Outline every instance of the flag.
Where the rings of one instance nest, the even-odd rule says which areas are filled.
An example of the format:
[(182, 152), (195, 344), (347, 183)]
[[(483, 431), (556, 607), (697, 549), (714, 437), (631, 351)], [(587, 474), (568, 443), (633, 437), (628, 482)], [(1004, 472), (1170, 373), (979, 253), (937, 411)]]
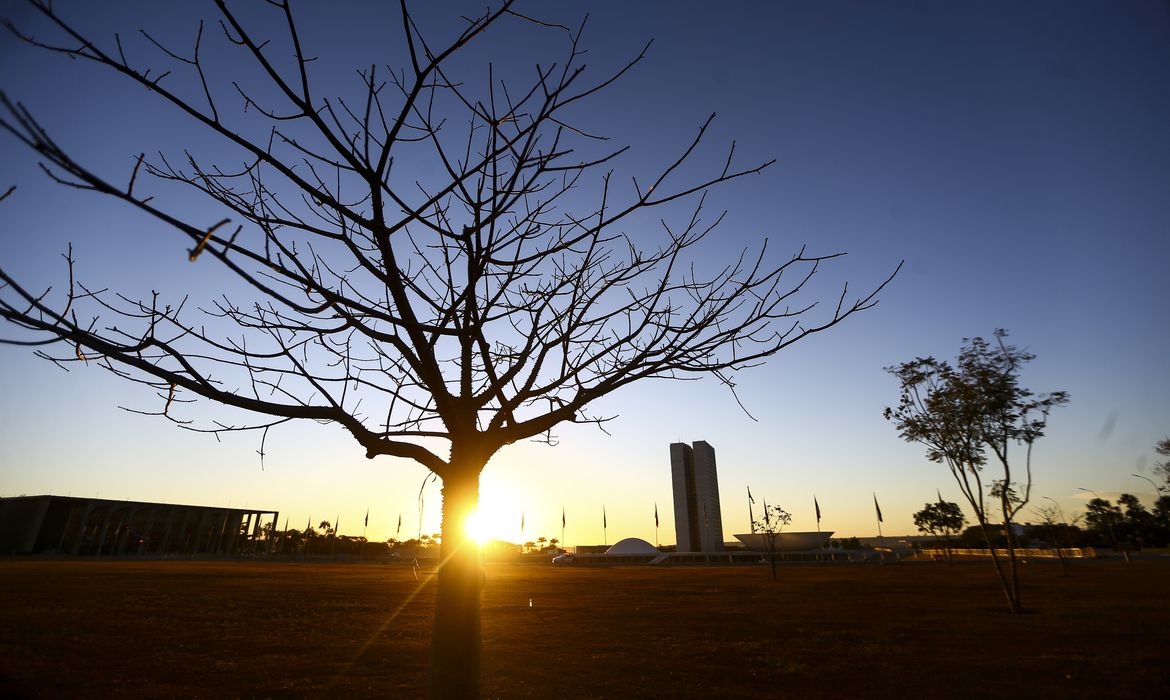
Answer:
[(522, 535), (525, 528), (525, 513), (522, 511), (521, 517), (520, 528)]
[(607, 529), (607, 523), (606, 510), (604, 504), (603, 506), (603, 529)]
[(752, 506), (754, 503), (754, 499), (751, 494), (749, 485), (747, 490), (749, 501), (749, 525), (753, 534), (756, 532), (756, 522), (754, 518), (754, 514), (752, 511)]
[(396, 539), (397, 539), (401, 529), (402, 521), (402, 517), (400, 512), (398, 519), (396, 534)]
[(311, 516), (309, 516), (305, 531), (306, 533), (307, 534), (311, 528)]
[(814, 494), (814, 503), (816, 515), (816, 519), (818, 523), (820, 522), (822, 517), (820, 508), (819, 507), (819, 503)]
[(339, 514), (335, 516), (334, 529), (334, 538), (339, 532)]
[(876, 498), (876, 494), (874, 494), (874, 500), (875, 508), (877, 519), (879, 523), (884, 522), (881, 511), (880, 507)]
[(369, 509), (368, 507), (364, 522), (364, 527), (368, 527)]
[(562, 507), (562, 528), (564, 528), (566, 524), (565, 510)]
[(655, 502), (654, 509), (654, 514), (655, 524), (656, 528), (659, 527), (659, 517), (656, 503)]

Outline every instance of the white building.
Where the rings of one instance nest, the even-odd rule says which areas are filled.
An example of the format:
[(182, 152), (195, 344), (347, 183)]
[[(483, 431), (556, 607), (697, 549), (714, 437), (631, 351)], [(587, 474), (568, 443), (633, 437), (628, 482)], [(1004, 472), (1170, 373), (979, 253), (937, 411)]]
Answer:
[(677, 552), (723, 552), (723, 536), (719, 493), (714, 449), (706, 441), (697, 441), (690, 445), (683, 443), (674, 443), (670, 446)]

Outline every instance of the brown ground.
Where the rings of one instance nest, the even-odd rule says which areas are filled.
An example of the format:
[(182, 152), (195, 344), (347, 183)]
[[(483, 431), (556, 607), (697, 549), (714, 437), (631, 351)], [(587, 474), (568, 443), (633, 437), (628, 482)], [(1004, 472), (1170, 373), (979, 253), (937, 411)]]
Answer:
[[(1079, 562), (1066, 579), (1052, 562), (1025, 566), (1025, 615), (1008, 615), (989, 564), (787, 565), (773, 583), (765, 567), (554, 567), (542, 564), (489, 564), (484, 597), (484, 687), (486, 697), (577, 698), (691, 697), (990, 698), (1150, 698), (1170, 696), (1170, 562)], [(424, 689), (433, 584), (416, 585), (408, 566), (222, 562), (127, 562), (0, 560), (0, 697), (421, 697)]]

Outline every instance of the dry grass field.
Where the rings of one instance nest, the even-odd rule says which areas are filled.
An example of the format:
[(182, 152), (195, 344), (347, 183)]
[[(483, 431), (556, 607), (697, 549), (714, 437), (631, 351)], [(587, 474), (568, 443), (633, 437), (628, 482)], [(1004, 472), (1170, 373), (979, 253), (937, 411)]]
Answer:
[[(1170, 562), (1076, 562), (1067, 579), (1053, 563), (1028, 563), (1024, 573), (1026, 615), (1008, 615), (988, 564), (786, 565), (774, 583), (765, 567), (555, 567), (535, 564), (496, 564), (486, 567), (484, 598), (484, 696), (504, 698), (956, 698), (1150, 698), (1170, 696)], [(418, 585), (406, 565), (221, 562), (136, 562), (0, 560), (0, 697), (97, 698), (420, 697), (424, 692), (433, 585), (429, 575)]]

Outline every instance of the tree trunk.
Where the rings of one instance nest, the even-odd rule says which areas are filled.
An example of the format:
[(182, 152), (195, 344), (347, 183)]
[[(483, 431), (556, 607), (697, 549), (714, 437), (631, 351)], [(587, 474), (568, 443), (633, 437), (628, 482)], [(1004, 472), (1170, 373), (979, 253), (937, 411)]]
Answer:
[(444, 481), (442, 492), (442, 529), (441, 554), (429, 669), (428, 698), (439, 700), (480, 698), (481, 617), (480, 610), (482, 575), (479, 549), (465, 531), (465, 519), (478, 507), (479, 469), (473, 467), (448, 476)]
[(987, 522), (982, 517), (979, 521), (980, 528), (988, 547), (994, 568), (1008, 602), (1010, 612), (1015, 613), (1019, 612), (1018, 601), (1011, 586), (1009, 579), (1005, 574), (993, 543), (993, 538)]
[(1018, 567), (1017, 545), (1010, 521), (1005, 520), (1003, 527), (1006, 541), (1009, 561), (1010, 589), (1009, 596), (1013, 614), (1022, 611), (1019, 580)]

